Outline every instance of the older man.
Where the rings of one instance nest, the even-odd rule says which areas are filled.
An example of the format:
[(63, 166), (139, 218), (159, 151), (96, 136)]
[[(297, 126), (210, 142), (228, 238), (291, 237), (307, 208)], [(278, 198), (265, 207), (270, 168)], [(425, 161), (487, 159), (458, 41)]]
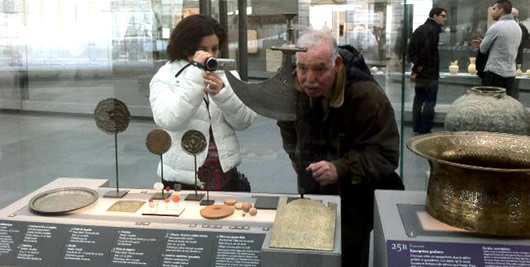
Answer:
[(506, 88), (508, 95), (513, 96), (517, 95), (514, 89), (514, 84), (516, 73), (516, 59), (519, 46), (521, 42), (522, 34), (521, 29), (511, 14), (512, 10), (512, 5), (510, 1), (506, 0), (496, 0), (491, 9), (491, 13), (493, 20), (498, 21), (487, 30), (483, 39), (479, 38), (472, 41), (473, 47), (478, 48), (480, 53), (489, 55), (485, 66), (481, 84), (485, 86), (496, 86)]
[(339, 194), (341, 198), (342, 232), (342, 266), (368, 266), (369, 234), (373, 226), (373, 192), (375, 188), (403, 189), (403, 185), (398, 175), (394, 172), (398, 165), (399, 153), (399, 135), (393, 109), (386, 95), (373, 79), (361, 55), (351, 47), (347, 50), (337, 48), (336, 42), (328, 32), (318, 31), (310, 31), (305, 33), (298, 39), (297, 46), (309, 48), (307, 52), (297, 54), (296, 81), (294, 88), (296, 96), (297, 118), (294, 122), (278, 121), (284, 147), (290, 158), (297, 174), (300, 192), (311, 194)]

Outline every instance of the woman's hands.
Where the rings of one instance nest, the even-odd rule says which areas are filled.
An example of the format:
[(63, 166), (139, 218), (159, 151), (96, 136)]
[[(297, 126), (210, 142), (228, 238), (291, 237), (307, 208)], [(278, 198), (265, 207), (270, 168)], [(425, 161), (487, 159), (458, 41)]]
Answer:
[[(206, 85), (205, 91), (209, 94), (211, 95), (215, 95), (221, 91), (224, 87), (224, 84), (221, 78), (217, 74), (213, 72), (205, 71), (203, 75), (204, 81)], [(201, 64), (204, 64), (206, 60), (213, 55), (203, 50), (199, 50), (195, 52), (195, 53), (192, 60), (197, 62)]]
[(199, 51), (196, 51), (192, 59), (192, 61), (194, 61), (200, 64), (204, 64), (207, 58), (212, 57), (212, 55), (211, 54), (207, 52), (202, 50), (197, 50)]
[(203, 75), (204, 81), (206, 85), (206, 89), (205, 90), (208, 94), (212, 95), (216, 95), (218, 93), (224, 88), (224, 84), (222, 80), (216, 73), (206, 71)]

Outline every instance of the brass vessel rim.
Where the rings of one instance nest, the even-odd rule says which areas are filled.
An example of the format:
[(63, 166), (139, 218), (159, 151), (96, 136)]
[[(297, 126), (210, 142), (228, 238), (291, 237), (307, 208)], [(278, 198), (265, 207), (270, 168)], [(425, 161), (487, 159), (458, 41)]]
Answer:
[(439, 136), (477, 136), (481, 134), (488, 135), (492, 135), (498, 137), (507, 137), (512, 138), (520, 136), (515, 135), (500, 133), (484, 132), (476, 131), (474, 132), (443, 132), (420, 135), (412, 137), (406, 141), (406, 145), (409, 150), (418, 155), (427, 159), (435, 162), (462, 168), (478, 170), (485, 171), (490, 171), (508, 173), (530, 173), (530, 168), (503, 168), (485, 167), (453, 162), (444, 159), (436, 158), (419, 151), (416, 147), (416, 143), (425, 139), (429, 138), (433, 138)]

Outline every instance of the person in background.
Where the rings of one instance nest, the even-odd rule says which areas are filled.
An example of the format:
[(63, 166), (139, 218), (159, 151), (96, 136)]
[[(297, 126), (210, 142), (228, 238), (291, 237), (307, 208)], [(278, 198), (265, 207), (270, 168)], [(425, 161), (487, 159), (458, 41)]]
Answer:
[(517, 22), (521, 29), (522, 33), (521, 43), (519, 47), (517, 56), (516, 61), (517, 64), (523, 64), (523, 49), (525, 48), (529, 48), (530, 39), (530, 35), (528, 30), (525, 25), (521, 24), (519, 18), (519, 11), (515, 8), (512, 7), (512, 11), (511, 13), (515, 21)]
[[(197, 165), (213, 170), (213, 181), (210, 186), (210, 190), (237, 191), (250, 191), (250, 185), (245, 176), (238, 172), (236, 167), (241, 163), (240, 149), (236, 131), (248, 128), (253, 122), (256, 117), (255, 112), (248, 108), (235, 94), (223, 73), (205, 71), (204, 66), (206, 59), (219, 56), (219, 47), (227, 41), (225, 31), (218, 22), (209, 17), (201, 15), (192, 15), (181, 20), (171, 34), (167, 50), (169, 61), (155, 74), (150, 83), (150, 103), (155, 123), (160, 127), (168, 131), (172, 141), (169, 151), (164, 154), (164, 185), (172, 187), (176, 184), (182, 184), (182, 189), (195, 189), (195, 175), (194, 156), (187, 154), (181, 147), (181, 141), (183, 134), (189, 130), (198, 130), (205, 136), (208, 145), (205, 150), (197, 155)], [(157, 174), (161, 175), (161, 168), (159, 163)]]
[(404, 189), (401, 179), (395, 172), (399, 161), (399, 134), (392, 106), (384, 91), (377, 85), (361, 55), (351, 46), (346, 49), (338, 48), (336, 41), (329, 32), (309, 30), (301, 35), (296, 46), (309, 48), (307, 52), (296, 53), (296, 67), (294, 88), (297, 117), (295, 121), (278, 121), (284, 149), (288, 154), (297, 175), (299, 193), (311, 194), (328, 194), (341, 195), (342, 253), (342, 266), (354, 267), (359, 266), (368, 266), (368, 259), (370, 232), (373, 227), (374, 190), (378, 188), (395, 189)]
[[(521, 28), (522, 34), (521, 42), (518, 49), (516, 60), (516, 64), (520, 64), (523, 69), (524, 69), (523, 63), (524, 51), (525, 48), (530, 48), (530, 39), (528, 30), (525, 25), (521, 24), (519, 20), (519, 11), (515, 8), (512, 7), (512, 11), (511, 13), (515, 20)], [(512, 95), (515, 99), (519, 99), (519, 82), (520, 82), (517, 78), (514, 83), (514, 89)]]
[(521, 29), (514, 19), (512, 13), (512, 5), (510, 1), (506, 0), (497, 0), (491, 8), (492, 19), (496, 21), (487, 31), (483, 39), (479, 37), (473, 40), (472, 44), (474, 48), (479, 48), (479, 53), (488, 55), (486, 63), (484, 68), (484, 72), (481, 77), (481, 85), (486, 86), (495, 86), (505, 88), (508, 95), (513, 96), (518, 94), (514, 88), (514, 84), (516, 72), (516, 59), (519, 46), (521, 42), (522, 34)]
[(423, 134), (430, 133), (434, 124), (435, 108), (437, 99), (439, 72), (439, 65), (440, 61), (438, 47), (440, 33), (447, 20), (447, 11), (439, 7), (433, 7), (429, 13), (429, 17), (424, 24), (418, 27), (412, 34), (407, 50), (408, 58), (413, 65), (411, 73), (411, 78), (415, 80), (415, 92), (412, 109), (413, 123), (413, 130), (415, 134)]

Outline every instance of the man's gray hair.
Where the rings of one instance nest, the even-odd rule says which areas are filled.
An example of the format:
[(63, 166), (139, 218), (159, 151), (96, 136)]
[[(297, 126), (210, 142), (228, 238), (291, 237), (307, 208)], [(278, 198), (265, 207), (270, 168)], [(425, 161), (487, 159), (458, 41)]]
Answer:
[[(331, 61), (334, 66), (335, 60), (338, 56), (338, 50), (337, 43), (335, 39), (332, 35), (330, 31), (324, 30), (317, 30), (311, 29), (304, 32), (298, 39), (296, 43), (296, 47), (302, 47), (310, 49), (318, 45), (323, 42), (329, 43), (331, 47), (331, 52), (332, 54)], [(296, 58), (298, 63), (298, 54), (304, 52), (298, 52)]]

